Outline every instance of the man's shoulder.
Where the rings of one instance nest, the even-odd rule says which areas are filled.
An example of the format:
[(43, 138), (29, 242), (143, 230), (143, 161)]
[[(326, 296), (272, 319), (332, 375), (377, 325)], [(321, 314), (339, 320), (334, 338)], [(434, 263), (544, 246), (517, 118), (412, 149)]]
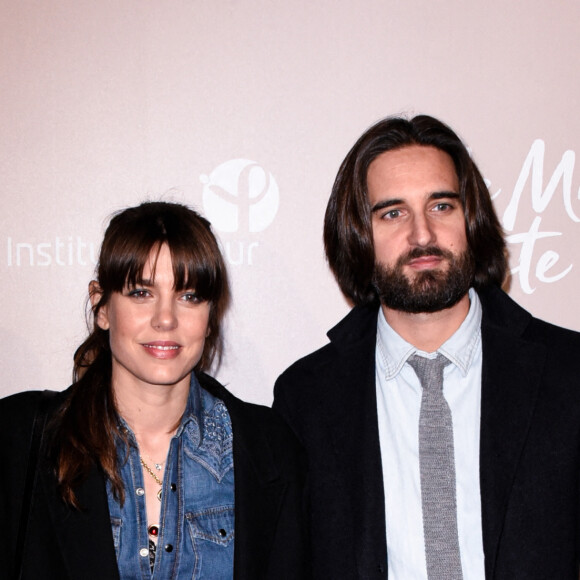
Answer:
[(523, 307), (517, 303), (505, 292), (496, 288), (478, 292), (483, 308), (483, 323), (493, 326), (503, 326), (515, 335), (519, 335), (527, 339), (543, 341), (549, 343), (555, 340), (576, 345), (580, 344), (580, 332), (559, 326), (535, 317)]
[(563, 359), (568, 361), (575, 367), (580, 361), (578, 354), (580, 351), (580, 332), (559, 326), (532, 316), (529, 326), (524, 334), (524, 338), (544, 345), (550, 353), (557, 352)]
[(339, 351), (336, 344), (332, 342), (329, 342), (324, 345), (300, 358), (290, 365), (282, 374), (283, 375), (296, 373), (313, 372), (320, 368), (333, 363), (339, 355)]
[(536, 317), (518, 303), (508, 294), (499, 288), (492, 287), (477, 291), (483, 308), (484, 322), (496, 325), (500, 325), (509, 326), (514, 332), (527, 331), (529, 327), (540, 329), (547, 332), (562, 333), (572, 338), (580, 338), (580, 332), (551, 323)]
[(284, 389), (284, 385), (289, 384), (294, 388), (301, 385), (308, 389), (311, 382), (314, 381), (319, 384), (321, 377), (334, 377), (344, 362), (354, 359), (360, 359), (362, 353), (371, 356), (374, 351), (376, 336), (378, 305), (369, 305), (367, 306), (355, 306), (341, 321), (328, 331), (329, 343), (299, 359), (286, 369), (277, 380), (275, 390)]

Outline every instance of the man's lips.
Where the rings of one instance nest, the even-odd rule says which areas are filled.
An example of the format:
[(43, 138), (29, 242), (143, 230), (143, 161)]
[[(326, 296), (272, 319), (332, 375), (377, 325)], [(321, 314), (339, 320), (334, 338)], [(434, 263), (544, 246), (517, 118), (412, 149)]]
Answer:
[(412, 260), (407, 261), (407, 265), (412, 268), (417, 270), (430, 269), (437, 267), (441, 263), (443, 259), (441, 256), (429, 255), (427, 256), (423, 256), (411, 259)]

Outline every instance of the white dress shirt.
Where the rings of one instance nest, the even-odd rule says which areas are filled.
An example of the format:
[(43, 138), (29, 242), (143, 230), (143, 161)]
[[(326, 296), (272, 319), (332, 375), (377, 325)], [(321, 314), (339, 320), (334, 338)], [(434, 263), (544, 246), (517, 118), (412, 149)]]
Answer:
[[(433, 359), (437, 353), (427, 353), (418, 350), (399, 336), (389, 325), (380, 308), (378, 318), (376, 357), (376, 378), (378, 419), (384, 486), (389, 580), (427, 580), (423, 530), (418, 441), (419, 418), (422, 390), (418, 377), (406, 361), (413, 353)], [(470, 309), (460, 328), (437, 350), (452, 362), (444, 370), (444, 395), (452, 414), (455, 452), (458, 534), (464, 580), (479, 580), (484, 578), (484, 559), (482, 533), (479, 458), (482, 352), (481, 343), (481, 304), (475, 291), (469, 290)]]

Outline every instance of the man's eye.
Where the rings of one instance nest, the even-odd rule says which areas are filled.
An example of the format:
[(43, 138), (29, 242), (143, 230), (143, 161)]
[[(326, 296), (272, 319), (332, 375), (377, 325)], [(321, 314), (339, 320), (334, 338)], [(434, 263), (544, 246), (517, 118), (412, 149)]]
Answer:
[(401, 211), (398, 209), (393, 209), (386, 212), (383, 216), (383, 218), (388, 219), (395, 219), (401, 216)]
[(434, 209), (437, 211), (445, 211), (453, 207), (452, 206), (452, 205), (446, 202), (442, 202), (437, 204), (436, 204)]

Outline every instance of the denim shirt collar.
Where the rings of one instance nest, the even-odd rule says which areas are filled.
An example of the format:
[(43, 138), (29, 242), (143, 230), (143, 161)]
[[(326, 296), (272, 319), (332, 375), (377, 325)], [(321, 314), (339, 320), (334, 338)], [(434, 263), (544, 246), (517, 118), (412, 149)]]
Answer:
[[(479, 298), (475, 290), (469, 289), (470, 306), (467, 316), (457, 330), (436, 352), (441, 353), (453, 363), (459, 369), (463, 376), (467, 375), (481, 340), (481, 326), (482, 310)], [(378, 359), (381, 371), (386, 380), (390, 380), (398, 374), (409, 357), (416, 353), (431, 359), (437, 353), (425, 353), (403, 339), (386, 321), (381, 307), (378, 314), (377, 335), (377, 345), (380, 355)]]

